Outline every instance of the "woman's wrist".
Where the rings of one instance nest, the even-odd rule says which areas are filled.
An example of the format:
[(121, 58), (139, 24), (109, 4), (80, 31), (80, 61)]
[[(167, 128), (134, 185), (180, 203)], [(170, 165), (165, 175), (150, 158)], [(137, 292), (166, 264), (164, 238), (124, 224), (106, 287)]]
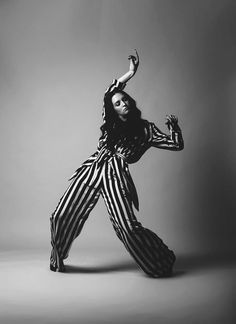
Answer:
[(175, 126), (171, 125), (170, 131), (176, 133), (181, 133), (181, 130), (178, 124), (173, 125)]

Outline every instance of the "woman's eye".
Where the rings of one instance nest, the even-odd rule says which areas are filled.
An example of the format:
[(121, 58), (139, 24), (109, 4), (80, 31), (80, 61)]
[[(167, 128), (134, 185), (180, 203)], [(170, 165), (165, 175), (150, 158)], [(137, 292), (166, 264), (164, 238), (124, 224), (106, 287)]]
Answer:
[(120, 102), (118, 101), (114, 104), (117, 106), (121, 105), (120, 104)]

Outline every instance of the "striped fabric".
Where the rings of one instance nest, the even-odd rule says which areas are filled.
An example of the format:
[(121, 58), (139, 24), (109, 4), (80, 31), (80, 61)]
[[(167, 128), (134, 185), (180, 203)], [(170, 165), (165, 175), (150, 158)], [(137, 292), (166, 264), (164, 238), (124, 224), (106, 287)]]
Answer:
[[(175, 260), (175, 255), (163, 242), (157, 235), (150, 230), (143, 227), (134, 214), (133, 207), (135, 207), (138, 211), (139, 205), (137, 192), (129, 171), (129, 164), (138, 161), (148, 148), (155, 147), (171, 150), (181, 150), (183, 147), (183, 141), (180, 129), (173, 131), (168, 135), (161, 132), (154, 123), (145, 121), (145, 131), (142, 137), (129, 140), (118, 141), (115, 147), (114, 154), (106, 148), (106, 134), (102, 135), (99, 140), (97, 151), (88, 158), (75, 172), (70, 179), (70, 185), (63, 195), (50, 219), (51, 225), (51, 238), (52, 250), (50, 260), (50, 266), (53, 271), (64, 271), (64, 267), (63, 260), (67, 258), (72, 244), (74, 240), (80, 233), (86, 220), (97, 202), (101, 193), (104, 200), (115, 232), (137, 264), (147, 275), (154, 277), (170, 276)], [(115, 79), (104, 95), (115, 89), (119, 90), (125, 87)], [(105, 113), (103, 108), (103, 119)]]

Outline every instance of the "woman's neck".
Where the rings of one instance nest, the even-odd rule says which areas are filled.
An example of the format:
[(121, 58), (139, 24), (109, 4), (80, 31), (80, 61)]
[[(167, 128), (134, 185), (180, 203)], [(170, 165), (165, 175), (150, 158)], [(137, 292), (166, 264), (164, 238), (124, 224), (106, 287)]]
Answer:
[(128, 117), (123, 116), (119, 116), (119, 121), (120, 119), (123, 123), (127, 122), (128, 118)]

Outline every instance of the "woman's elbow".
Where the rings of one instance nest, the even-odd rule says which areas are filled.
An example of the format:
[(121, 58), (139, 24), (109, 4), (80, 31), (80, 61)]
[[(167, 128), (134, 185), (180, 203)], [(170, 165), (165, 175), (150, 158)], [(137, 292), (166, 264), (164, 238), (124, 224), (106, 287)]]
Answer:
[(182, 143), (178, 143), (177, 148), (176, 146), (177, 151), (180, 151), (184, 149), (184, 142), (180, 142)]

